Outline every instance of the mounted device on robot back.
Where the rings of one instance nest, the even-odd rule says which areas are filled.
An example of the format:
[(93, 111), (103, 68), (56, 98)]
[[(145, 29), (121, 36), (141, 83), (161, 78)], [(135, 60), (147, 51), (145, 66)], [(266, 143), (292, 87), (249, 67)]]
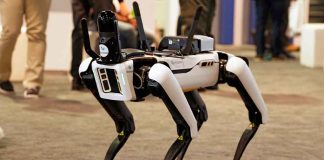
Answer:
[[(210, 37), (199, 35), (195, 35), (192, 42), (191, 49), (191, 53), (189, 54), (194, 54), (205, 53), (209, 51), (213, 51), (214, 49), (214, 39)], [(173, 50), (178, 51), (185, 47), (187, 43), (188, 39), (188, 37), (180, 36), (166, 36), (168, 37), (164, 37), (161, 41), (158, 48), (159, 51), (168, 50)]]
[(158, 49), (159, 51), (168, 50), (181, 51), (182, 56), (183, 55), (187, 55), (194, 54), (205, 53), (209, 51), (213, 51), (214, 49), (214, 39), (210, 37), (201, 35), (194, 35), (198, 24), (199, 22), (199, 18), (201, 14), (202, 10), (202, 7), (198, 7), (192, 24), (189, 32), (188, 37), (182, 36), (169, 36), (163, 37), (163, 38), (160, 43)]

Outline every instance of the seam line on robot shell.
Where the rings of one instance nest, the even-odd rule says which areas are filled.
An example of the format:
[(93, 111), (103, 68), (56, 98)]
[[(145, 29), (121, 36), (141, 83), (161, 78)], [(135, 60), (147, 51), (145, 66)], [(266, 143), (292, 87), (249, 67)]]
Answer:
[[(200, 64), (200, 62), (199, 62), (191, 68), (184, 69), (172, 70), (171, 70), (173, 74), (177, 74), (190, 72), (194, 67)], [(212, 62), (215, 63), (220, 63), (218, 62)]]

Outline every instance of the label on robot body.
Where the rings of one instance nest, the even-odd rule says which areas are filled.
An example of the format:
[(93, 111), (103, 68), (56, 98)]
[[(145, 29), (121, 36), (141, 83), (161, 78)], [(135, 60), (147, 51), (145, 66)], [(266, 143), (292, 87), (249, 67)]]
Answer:
[(99, 45), (100, 55), (102, 57), (107, 57), (109, 53), (109, 51), (108, 47), (102, 44)]
[(169, 42), (169, 45), (172, 45), (173, 41), (172, 43), (172, 40), (167, 41)]
[(170, 59), (169, 62), (170, 68), (173, 69), (179, 69), (184, 68), (183, 63), (183, 59)]

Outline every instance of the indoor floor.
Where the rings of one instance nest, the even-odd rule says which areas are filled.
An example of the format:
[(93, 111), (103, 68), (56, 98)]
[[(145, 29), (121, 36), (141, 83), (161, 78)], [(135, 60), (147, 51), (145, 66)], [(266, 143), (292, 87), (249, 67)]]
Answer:
[[(114, 123), (104, 110), (89, 92), (76, 92), (70, 90), (70, 84), (67, 73), (55, 72), (46, 72), (44, 85), (41, 92), (41, 98), (36, 100), (25, 100), (22, 95), (23, 89), (21, 83), (14, 83), (17, 96), (6, 96), (0, 95), (0, 125), (4, 130), (6, 137), (0, 140), (0, 160), (103, 160), (108, 147), (117, 134), (115, 128)], [(324, 153), (324, 69), (311, 69), (301, 66), (298, 61), (282, 61), (260, 62), (253, 61), (252, 57), (254, 50), (250, 48), (233, 48), (229, 49), (225, 47), (225, 51), (231, 51), (238, 55), (244, 55), (250, 57), (250, 66), (269, 109), (269, 123), (261, 126), (244, 153), (242, 160), (323, 160)], [(209, 118), (200, 131), (199, 137), (193, 140), (187, 152), (185, 159), (196, 160), (233, 160), (234, 153), (242, 132), (249, 125), (247, 110), (235, 89), (221, 84), (218, 91), (203, 91), (201, 95), (207, 106)], [(127, 104), (135, 119), (136, 130), (116, 157), (119, 160), (162, 160), (170, 146), (177, 137), (175, 124), (161, 100), (155, 97), (150, 96), (143, 102), (128, 102)]]

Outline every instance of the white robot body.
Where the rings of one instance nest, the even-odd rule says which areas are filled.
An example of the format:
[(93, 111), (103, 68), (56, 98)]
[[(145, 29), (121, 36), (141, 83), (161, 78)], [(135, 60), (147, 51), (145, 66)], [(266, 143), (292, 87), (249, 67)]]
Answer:
[[(217, 51), (210, 53), (186, 56), (182, 57), (166, 57), (144, 56), (143, 58), (147, 57), (148, 59), (154, 57), (155, 57), (158, 63), (163, 63), (167, 64), (170, 68), (176, 79), (180, 85), (183, 91), (189, 91), (197, 89), (201, 87), (206, 87), (211, 86), (216, 84), (218, 79), (219, 70)], [(122, 63), (109, 65), (102, 65), (95, 61), (91, 63), (93, 72), (97, 74), (95, 77), (99, 93), (101, 98), (115, 100), (120, 100), (124, 101), (136, 99), (133, 83), (133, 60), (130, 59)], [(111, 92), (111, 85), (108, 80), (109, 78), (106, 70), (112, 70), (116, 72), (115, 76), (119, 86), (120, 92)], [(91, 62), (91, 58), (86, 59), (80, 66), (80, 73), (88, 68)], [(100, 69), (105, 69), (103, 73), (99, 73)]]
[(141, 50), (132, 49), (128, 50), (121, 50), (119, 42), (118, 28), (117, 27), (118, 23), (114, 13), (110, 11), (102, 11), (97, 19), (100, 38), (99, 44), (101, 53), (100, 56), (93, 51), (90, 46), (86, 19), (82, 20), (82, 25), (84, 37), (84, 45), (87, 52), (90, 57), (81, 63), (79, 73), (84, 83), (107, 112), (114, 121), (118, 135), (109, 148), (106, 155), (106, 160), (112, 160), (126, 142), (128, 138), (135, 130), (135, 124), (131, 113), (124, 102), (131, 100), (139, 102), (144, 100), (147, 95), (151, 94), (161, 99), (170, 113), (173, 119), (176, 124), (178, 137), (172, 145), (165, 157), (166, 160), (183, 159), (189, 145), (192, 139), (198, 136), (198, 132), (202, 125), (208, 118), (206, 106), (199, 94), (197, 89), (226, 83), (230, 86), (235, 87), (240, 95), (248, 111), (250, 124), (243, 134), (238, 145), (234, 158), (235, 160), (239, 160), (248, 144), (258, 129), (259, 125), (268, 121), (268, 110), (262, 97), (261, 93), (251, 72), (248, 66), (248, 60), (243, 57), (237, 57), (233, 55), (219, 51), (214, 51), (214, 45), (213, 38), (193, 34), (203, 8), (199, 7), (195, 16), (193, 25), (189, 34), (188, 38), (182, 37), (166, 37), (162, 39), (157, 50), (150, 48), (146, 39), (140, 16), (138, 4), (135, 2), (133, 6), (137, 21), (139, 32)]
[(181, 58), (173, 58), (169, 57), (165, 58), (158, 58), (159, 63), (160, 62), (166, 62), (172, 71), (179, 83), (183, 91), (189, 91), (204, 87), (212, 86), (216, 84), (218, 79), (219, 69), (217, 52), (210, 52), (210, 53), (185, 56)]

